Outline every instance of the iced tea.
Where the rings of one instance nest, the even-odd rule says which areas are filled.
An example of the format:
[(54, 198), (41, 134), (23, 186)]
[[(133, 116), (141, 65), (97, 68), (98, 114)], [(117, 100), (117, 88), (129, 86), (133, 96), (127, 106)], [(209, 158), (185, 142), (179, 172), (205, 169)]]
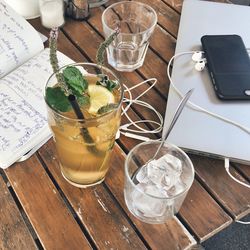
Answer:
[[(75, 113), (72, 109), (65, 112), (58, 112), (48, 105), (48, 121), (52, 131), (58, 154), (61, 167), (61, 171), (65, 179), (75, 186), (82, 187), (90, 186), (102, 182), (109, 168), (109, 162), (115, 141), (115, 137), (120, 124), (121, 110), (121, 103), (123, 91), (121, 86), (111, 71), (102, 67), (102, 73), (97, 75), (99, 66), (90, 64), (83, 64), (83, 68), (89, 72), (83, 74), (88, 83), (87, 89), (85, 93), (89, 96), (89, 102), (79, 105), (85, 119), (78, 119)], [(115, 79), (111, 82), (117, 85), (110, 88), (100, 83), (104, 76), (108, 79)]]

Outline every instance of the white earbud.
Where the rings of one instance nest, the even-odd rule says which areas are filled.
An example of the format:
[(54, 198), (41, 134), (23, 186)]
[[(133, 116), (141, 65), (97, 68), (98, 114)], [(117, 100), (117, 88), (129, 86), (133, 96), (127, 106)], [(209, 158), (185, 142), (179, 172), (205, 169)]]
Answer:
[(200, 61), (195, 64), (195, 68), (197, 71), (201, 71), (205, 68), (206, 62), (206, 60), (202, 60)]
[(198, 51), (194, 52), (192, 56), (192, 60), (195, 62), (197, 62), (201, 61), (203, 57), (203, 53), (201, 51)]
[(197, 51), (193, 53), (192, 58), (192, 59), (195, 63), (196, 61), (195, 68), (197, 71), (201, 71), (205, 68), (206, 62), (206, 58), (203, 57), (203, 55), (204, 53), (200, 51)]

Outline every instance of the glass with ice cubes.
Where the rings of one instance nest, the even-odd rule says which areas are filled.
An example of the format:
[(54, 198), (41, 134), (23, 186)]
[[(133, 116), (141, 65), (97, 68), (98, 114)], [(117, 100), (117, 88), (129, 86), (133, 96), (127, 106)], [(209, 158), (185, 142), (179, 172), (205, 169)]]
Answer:
[(124, 195), (127, 206), (132, 214), (142, 221), (149, 223), (156, 224), (164, 223), (175, 215), (179, 210), (194, 179), (194, 170), (192, 162), (185, 152), (176, 146), (166, 143), (161, 148), (157, 155), (156, 159), (152, 160), (160, 143), (159, 141), (150, 141), (139, 144), (130, 151), (125, 162), (125, 182)]

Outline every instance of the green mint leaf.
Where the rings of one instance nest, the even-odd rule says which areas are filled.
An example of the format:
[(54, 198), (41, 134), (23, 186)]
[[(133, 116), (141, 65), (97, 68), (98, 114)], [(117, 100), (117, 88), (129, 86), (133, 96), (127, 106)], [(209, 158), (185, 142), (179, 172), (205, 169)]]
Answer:
[(54, 88), (48, 87), (46, 90), (46, 100), (49, 105), (56, 110), (62, 112), (66, 112), (70, 110), (71, 110), (72, 107), (69, 101), (68, 100), (67, 95), (66, 97), (63, 91), (60, 87), (56, 87)]
[(114, 81), (106, 78), (102, 78), (102, 79), (101, 81), (97, 81), (96, 85), (97, 83), (97, 85), (101, 85), (105, 87), (111, 92), (112, 92), (115, 87), (116, 89), (117, 83), (117, 81)]
[(86, 90), (88, 86), (88, 82), (87, 81), (84, 77), (79, 69), (73, 66), (67, 66), (63, 71), (63, 75), (66, 83), (72, 90), (80, 95)]
[(109, 104), (108, 104), (104, 106), (102, 106), (102, 107), (98, 109), (97, 114), (103, 114), (108, 112), (112, 110), (117, 108), (119, 106), (117, 104), (111, 103)]
[(48, 87), (46, 90), (46, 100), (49, 105), (56, 110), (62, 112), (66, 112), (70, 110), (71, 110), (72, 107), (66, 95), (65, 97), (63, 90), (59, 87), (55, 87), (55, 88)]
[(113, 89), (117, 86), (117, 82), (116, 81), (108, 80), (107, 81), (107, 89), (112, 92)]

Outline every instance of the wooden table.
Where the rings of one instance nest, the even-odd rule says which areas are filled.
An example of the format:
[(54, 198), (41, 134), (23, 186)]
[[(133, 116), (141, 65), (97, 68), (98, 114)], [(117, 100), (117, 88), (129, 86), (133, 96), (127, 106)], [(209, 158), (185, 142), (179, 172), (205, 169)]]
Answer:
[[(130, 214), (124, 202), (123, 192), (124, 176), (123, 171), (124, 159), (129, 150), (140, 142), (123, 136), (117, 141), (111, 163), (111, 168), (104, 183), (92, 188), (84, 189), (75, 188), (62, 179), (54, 146), (52, 139), (27, 161), (15, 164), (6, 170), (0, 172), (0, 249), (91, 249), (187, 249), (207, 239), (225, 228), (232, 223), (234, 219), (239, 219), (250, 212), (250, 190), (234, 182), (225, 172), (223, 161), (198, 156), (190, 155), (196, 171), (195, 180), (181, 210), (175, 218), (162, 225), (150, 225), (141, 222)], [(143, 67), (132, 73), (119, 73), (120, 80), (130, 87), (147, 78), (156, 77), (158, 81), (157, 85), (141, 99), (149, 101), (164, 117), (169, 84), (166, 74), (167, 63), (174, 52), (182, 4), (182, 0), (144, 0), (140, 1), (150, 4), (158, 13), (158, 24), (152, 37)], [(76, 61), (95, 61), (95, 54), (99, 44), (103, 41), (103, 34), (101, 24), (101, 15), (104, 7), (91, 9), (91, 16), (87, 22), (79, 22), (68, 19), (62, 29), (59, 39), (58, 49)], [(232, 173), (244, 182), (249, 183), (250, 167), (232, 163)], [(128, 112), (134, 119), (147, 118), (154, 118), (153, 114), (146, 110), (135, 107)], [(32, 25), (47, 36), (49, 32), (41, 26), (39, 19), (31, 21)], [(137, 94), (143, 89), (137, 88)], [(122, 123), (127, 122), (123, 116)], [(117, 1), (110, 0), (109, 4)]]

